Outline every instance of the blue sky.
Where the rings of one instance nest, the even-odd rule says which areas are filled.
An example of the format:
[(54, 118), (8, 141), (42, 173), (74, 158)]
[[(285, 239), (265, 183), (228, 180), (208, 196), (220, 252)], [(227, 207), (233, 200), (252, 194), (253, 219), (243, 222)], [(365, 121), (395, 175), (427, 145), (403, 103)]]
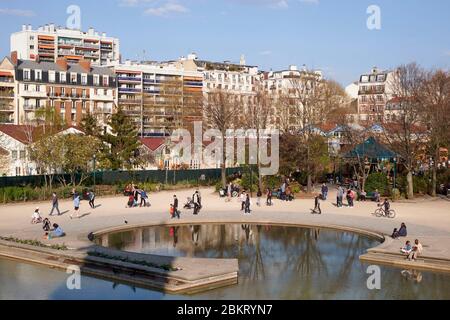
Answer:
[[(310, 68), (321, 68), (329, 78), (333, 78), (345, 85), (357, 79), (359, 74), (366, 72), (372, 67), (390, 68), (400, 64), (415, 61), (428, 68), (450, 68), (450, 1), (446, 0), (222, 0), (62, 0), (0, 0), (0, 55), (9, 54), (9, 34), (20, 29), (22, 24), (31, 24), (35, 27), (52, 22), (58, 25), (65, 25), (67, 19), (66, 8), (73, 3), (81, 8), (82, 29), (86, 30), (91, 26), (112, 36), (120, 38), (122, 58), (141, 59), (145, 49), (147, 59), (158, 60), (174, 59), (194, 51), (203, 59), (219, 61), (229, 60), (238, 62), (241, 54), (245, 54), (248, 64), (257, 65), (264, 70), (285, 69), (289, 64), (306, 65)], [(366, 25), (368, 5), (379, 5), (381, 12), (381, 30), (369, 30)]]

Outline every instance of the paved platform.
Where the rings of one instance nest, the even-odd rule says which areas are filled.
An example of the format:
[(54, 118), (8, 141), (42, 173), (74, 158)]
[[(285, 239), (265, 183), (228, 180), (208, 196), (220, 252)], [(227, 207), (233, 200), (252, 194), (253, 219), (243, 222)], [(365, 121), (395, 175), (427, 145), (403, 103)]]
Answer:
[[(253, 203), (251, 215), (245, 216), (240, 210), (240, 204), (235, 197), (231, 202), (227, 202), (210, 189), (201, 189), (203, 208), (199, 216), (193, 216), (192, 211), (182, 210), (181, 223), (249, 223), (286, 224), (324, 227), (355, 231), (378, 237), (391, 235), (393, 229), (398, 227), (404, 221), (408, 228), (408, 235), (406, 239), (386, 241), (378, 247), (370, 250), (372, 252), (388, 253), (399, 257), (399, 249), (407, 239), (413, 241), (418, 238), (424, 245), (424, 258), (438, 259), (450, 264), (450, 202), (444, 199), (418, 199), (412, 202), (393, 203), (391, 207), (397, 211), (396, 219), (378, 218), (371, 214), (378, 207), (372, 202), (356, 202), (354, 208), (338, 208), (334, 205), (336, 192), (332, 189), (328, 201), (322, 203), (322, 215), (312, 215), (313, 200), (295, 200), (291, 202), (274, 201), (274, 206), (270, 207), (264, 206), (258, 207)], [(97, 209), (91, 209), (86, 201), (81, 202), (81, 219), (69, 219), (69, 213), (73, 210), (71, 201), (60, 201), (60, 210), (65, 213), (58, 217), (51, 217), (51, 221), (59, 224), (67, 234), (63, 239), (42, 240), (42, 225), (31, 225), (30, 220), (35, 207), (39, 206), (44, 217), (48, 216), (51, 206), (50, 202), (40, 203), (23, 203), (0, 206), (0, 236), (10, 236), (22, 239), (36, 239), (49, 244), (63, 243), (73, 250), (83, 250), (93, 245), (87, 238), (88, 233), (111, 228), (179, 223), (169, 218), (169, 208), (174, 192), (163, 192), (148, 195), (152, 206), (145, 208), (126, 208), (127, 197), (108, 197), (96, 199)], [(175, 191), (182, 206), (188, 196), (192, 196), (193, 190)]]

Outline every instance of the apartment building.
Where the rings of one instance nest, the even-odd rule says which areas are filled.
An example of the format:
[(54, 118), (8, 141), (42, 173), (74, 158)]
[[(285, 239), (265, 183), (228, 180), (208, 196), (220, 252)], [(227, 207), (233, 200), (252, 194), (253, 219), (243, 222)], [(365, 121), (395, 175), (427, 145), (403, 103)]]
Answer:
[(314, 71), (308, 70), (305, 65), (301, 70), (295, 65), (290, 65), (288, 69), (276, 71), (265, 72), (261, 73), (261, 81), (263, 86), (274, 101), (273, 104), (275, 108), (281, 108), (282, 103), (282, 112), (273, 112), (271, 119), (271, 123), (276, 127), (283, 127), (288, 130), (297, 131), (301, 129), (297, 116), (297, 109), (300, 104), (298, 100), (304, 95), (308, 94), (308, 90), (312, 88), (314, 84), (320, 82), (323, 77), (322, 73), (319, 69)]
[(69, 126), (78, 125), (85, 114), (89, 112), (97, 117), (98, 123), (106, 128), (107, 119), (114, 111), (115, 107), (116, 77), (110, 68), (96, 66), (92, 66), (89, 60), (80, 60), (78, 64), (69, 64), (66, 58), (58, 58), (55, 63), (43, 61), (19, 60), (14, 52), (12, 62), (15, 66), (16, 106), (16, 112), (14, 117), (18, 119), (20, 125), (36, 119), (36, 110), (47, 108), (55, 111)]
[(12, 124), (16, 123), (17, 119), (15, 109), (15, 90), (14, 69), (14, 65), (8, 57), (5, 57), (0, 64), (0, 124)]
[(128, 61), (125, 63), (112, 66), (118, 80), (118, 94), (117, 103), (133, 120), (141, 137), (150, 136), (164, 136), (169, 134), (174, 130), (180, 128), (193, 129), (193, 122), (202, 120), (202, 100), (203, 77), (200, 72), (186, 70), (175, 63), (163, 63), (149, 62), (139, 63)]
[(31, 25), (23, 25), (21, 31), (11, 34), (10, 43), (11, 52), (17, 51), (19, 60), (35, 60), (47, 62), (55, 62), (59, 58), (65, 57), (69, 64), (78, 62), (83, 59), (88, 60), (94, 65), (105, 65), (120, 60), (120, 46), (119, 39), (107, 36), (105, 33), (100, 33), (91, 28), (86, 32), (59, 27), (53, 24), (49, 24), (33, 30)]
[(359, 121), (366, 122), (378, 122), (383, 123), (386, 119), (386, 105), (392, 98), (392, 90), (393, 72), (380, 70), (375, 66), (370, 73), (361, 75), (358, 84), (359, 88), (358, 93), (358, 104), (357, 117)]

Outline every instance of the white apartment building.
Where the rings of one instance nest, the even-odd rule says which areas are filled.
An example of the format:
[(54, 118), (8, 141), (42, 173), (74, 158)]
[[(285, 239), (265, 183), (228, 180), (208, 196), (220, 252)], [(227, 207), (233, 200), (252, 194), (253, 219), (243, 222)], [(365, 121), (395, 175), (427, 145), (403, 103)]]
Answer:
[(386, 115), (386, 105), (392, 98), (392, 87), (394, 73), (391, 71), (386, 71), (380, 70), (375, 66), (370, 73), (361, 75), (358, 84), (358, 97), (357, 120), (364, 122), (379, 122), (381, 123), (387, 120)]
[(120, 48), (119, 39), (107, 36), (105, 33), (100, 33), (91, 28), (86, 32), (59, 27), (53, 24), (49, 24), (33, 30), (31, 25), (23, 25), (22, 30), (12, 34), (10, 38), (10, 52), (17, 51), (19, 60), (36, 60), (50, 62), (56, 62), (57, 58), (65, 57), (69, 63), (77, 63), (82, 59), (90, 60), (93, 65), (104, 65), (116, 61), (120, 61)]

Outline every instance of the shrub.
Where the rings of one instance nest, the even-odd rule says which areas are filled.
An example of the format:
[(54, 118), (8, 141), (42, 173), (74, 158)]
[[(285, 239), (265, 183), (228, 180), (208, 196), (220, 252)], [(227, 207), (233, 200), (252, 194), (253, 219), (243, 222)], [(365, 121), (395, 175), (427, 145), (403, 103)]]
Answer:
[(413, 176), (413, 183), (414, 193), (422, 194), (426, 194), (428, 192), (429, 188), (429, 178), (424, 176)]
[(381, 195), (385, 195), (387, 193), (388, 189), (388, 179), (386, 174), (380, 172), (378, 173), (373, 173), (368, 176), (365, 186), (366, 192), (373, 192), (378, 189)]
[(395, 188), (394, 187), (391, 191), (391, 194), (392, 198), (394, 201), (402, 199), (401, 198), (401, 194), (399, 189)]

